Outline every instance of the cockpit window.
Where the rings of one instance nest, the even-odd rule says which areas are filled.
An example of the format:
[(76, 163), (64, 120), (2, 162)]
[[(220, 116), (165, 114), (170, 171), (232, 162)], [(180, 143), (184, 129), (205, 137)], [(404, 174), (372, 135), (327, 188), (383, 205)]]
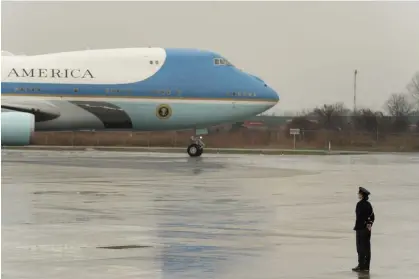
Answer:
[(223, 58), (214, 58), (214, 64), (216, 65), (220, 65), (233, 66), (229, 61)]

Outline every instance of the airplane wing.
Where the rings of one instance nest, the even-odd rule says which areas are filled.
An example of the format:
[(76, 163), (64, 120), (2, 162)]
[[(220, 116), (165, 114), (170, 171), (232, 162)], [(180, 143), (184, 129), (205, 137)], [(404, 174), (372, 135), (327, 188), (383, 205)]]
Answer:
[(11, 102), (6, 100), (2, 100), (1, 104), (1, 108), (11, 111), (30, 113), (35, 116), (35, 121), (38, 122), (50, 120), (54, 119), (60, 116), (60, 112), (58, 108), (52, 104), (47, 102), (39, 101), (25, 101), (17, 102), (15, 101)]

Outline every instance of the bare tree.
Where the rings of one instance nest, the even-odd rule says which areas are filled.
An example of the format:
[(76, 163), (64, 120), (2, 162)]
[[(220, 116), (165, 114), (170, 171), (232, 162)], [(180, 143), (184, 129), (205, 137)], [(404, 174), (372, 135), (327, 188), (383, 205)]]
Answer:
[(415, 73), (415, 74), (410, 82), (407, 87), (408, 91), (411, 95), (417, 102), (418, 106), (419, 104), (419, 71)]
[(358, 130), (362, 130), (370, 132), (374, 132), (377, 131), (378, 127), (378, 117), (379, 119), (378, 113), (373, 111), (370, 109), (360, 109), (353, 118), (355, 127)]
[(408, 98), (409, 97), (404, 94), (398, 93), (396, 93), (391, 95), (389, 99), (386, 101), (385, 105), (388, 112), (391, 116), (401, 117), (402, 116), (406, 116), (410, 115), (413, 111), (413, 105), (409, 102)]
[(337, 103), (329, 105), (325, 104), (323, 107), (314, 109), (313, 113), (319, 120), (324, 129), (333, 129), (342, 130), (347, 124), (346, 118), (349, 114), (349, 109), (346, 108), (343, 103)]
[(389, 99), (387, 100), (386, 105), (388, 113), (392, 116), (391, 124), (392, 128), (392, 132), (397, 132), (395, 133), (403, 132), (407, 132), (409, 125), (409, 121), (408, 117), (414, 112), (413, 109), (414, 108), (413, 104), (409, 102), (408, 96), (405, 94), (396, 93), (391, 95)]

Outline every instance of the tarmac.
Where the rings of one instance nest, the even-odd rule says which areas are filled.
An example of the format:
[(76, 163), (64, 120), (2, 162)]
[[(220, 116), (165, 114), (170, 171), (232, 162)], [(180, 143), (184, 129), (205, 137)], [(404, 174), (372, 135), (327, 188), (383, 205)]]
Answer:
[[(366, 151), (336, 150), (306, 149), (297, 148), (293, 149), (263, 148), (210, 148), (204, 147), (204, 154), (252, 154), (275, 155), (340, 155), (367, 154), (370, 153)], [(131, 146), (133, 147), (125, 146), (50, 146), (46, 145), (44, 146), (30, 145), (28, 146), (16, 146), (4, 147), (4, 149), (15, 150), (38, 150), (61, 151), (112, 151), (160, 153), (186, 153), (186, 148), (176, 147), (143, 147)]]
[[(419, 272), (419, 154), (384, 154), (320, 156), (284, 156), (204, 154), (201, 158), (188, 158), (187, 154), (134, 152), (2, 150), (2, 278), (72, 278), (100, 279), (149, 278), (234, 278), (245, 279), (302, 278), (343, 279), (347, 278), (402, 279), (417, 279)], [(372, 192), (371, 200), (377, 218), (373, 228), (371, 274), (367, 277), (360, 277), (350, 269), (357, 264), (355, 237), (353, 229), (358, 186), (363, 186)]]

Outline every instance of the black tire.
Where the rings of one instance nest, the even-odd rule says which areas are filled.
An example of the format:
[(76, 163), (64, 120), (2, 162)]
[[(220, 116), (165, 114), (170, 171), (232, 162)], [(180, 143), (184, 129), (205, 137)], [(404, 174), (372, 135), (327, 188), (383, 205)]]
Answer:
[(192, 144), (188, 146), (187, 151), (188, 155), (191, 157), (197, 157), (201, 155), (202, 153), (202, 149), (199, 145), (195, 144)]

